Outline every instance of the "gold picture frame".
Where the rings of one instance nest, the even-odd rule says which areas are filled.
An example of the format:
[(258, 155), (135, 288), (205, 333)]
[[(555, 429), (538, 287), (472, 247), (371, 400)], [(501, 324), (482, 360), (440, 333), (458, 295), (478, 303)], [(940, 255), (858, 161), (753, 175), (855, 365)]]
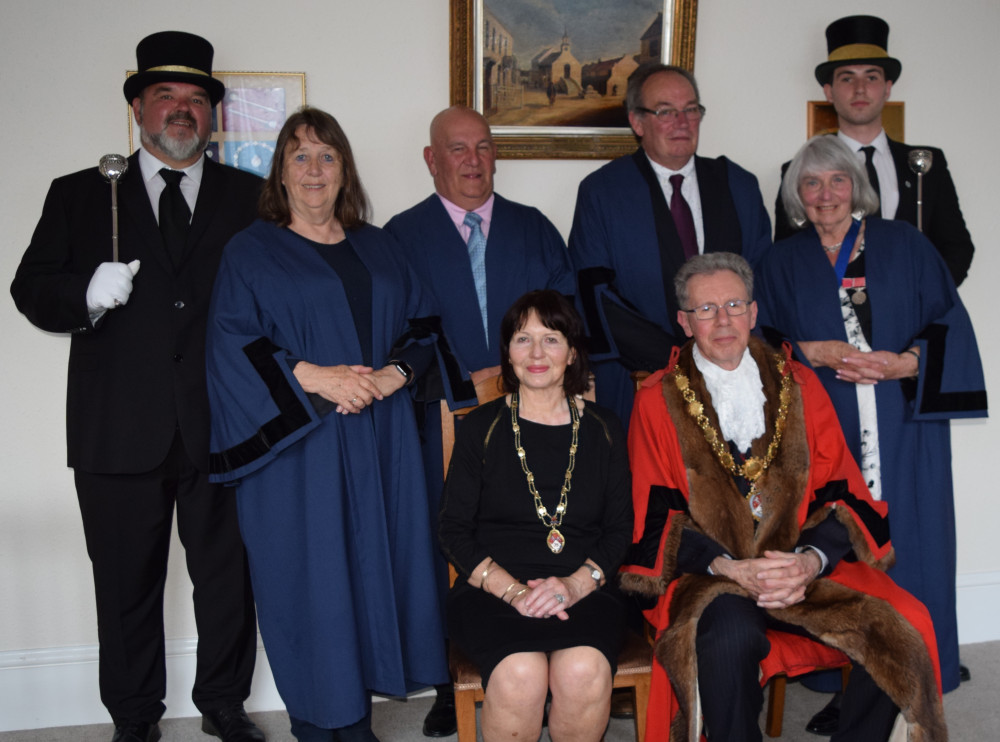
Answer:
[[(838, 129), (838, 119), (832, 103), (825, 101), (807, 101), (807, 138), (820, 134), (836, 133)], [(887, 101), (884, 106), (882, 113), (882, 123), (888, 137), (893, 140), (900, 142), (905, 141), (905, 107), (903, 101)]]
[[(611, 159), (631, 152), (638, 146), (629, 126), (531, 125), (506, 125), (490, 121), (499, 157), (511, 159)], [(450, 98), (452, 105), (465, 105), (487, 115), (487, 119), (496, 118), (484, 105), (485, 74), (491, 53), (484, 48), (487, 41), (494, 47), (497, 38), (496, 29), (503, 28), (502, 21), (496, 21), (490, 33), (486, 32), (486, 20), (493, 15), (485, 0), (450, 0)], [(697, 0), (658, 0), (657, 7), (662, 6), (659, 37), (642, 43), (639, 54), (622, 56), (621, 61), (630, 56), (637, 63), (659, 51), (658, 59), (693, 71), (697, 12)], [(597, 91), (603, 81), (595, 72), (590, 86), (584, 86), (581, 70), (578, 95), (584, 98), (602, 95), (619, 99), (614, 105), (623, 107), (624, 85), (620, 81), (613, 91)], [(509, 65), (516, 54), (502, 54), (511, 51), (509, 39), (505, 40), (501, 31), (501, 42), (495, 66)], [(537, 101), (541, 79), (537, 77), (527, 85)], [(544, 92), (551, 102), (554, 73), (550, 65), (548, 73), (549, 89)], [(615, 9), (622, 7), (622, 0), (606, 0), (609, 6)], [(532, 58), (529, 79), (538, 72), (538, 66)], [(580, 67), (607, 65), (615, 60), (598, 61)], [(655, 18), (645, 31), (647, 37), (657, 24)], [(502, 8), (505, 0), (491, 0), (492, 4)], [(572, 83), (571, 75), (567, 74), (559, 82)]]
[[(213, 76), (223, 82), (226, 88), (225, 94), (213, 111), (212, 131), (206, 153), (211, 159), (266, 177), (274, 151), (274, 143), (287, 117), (306, 104), (306, 89), (305, 72), (260, 72), (216, 71)], [(130, 153), (140, 146), (138, 128), (134, 126), (132, 110), (128, 107), (128, 122)], [(126, 76), (134, 75), (137, 71), (127, 71)]]

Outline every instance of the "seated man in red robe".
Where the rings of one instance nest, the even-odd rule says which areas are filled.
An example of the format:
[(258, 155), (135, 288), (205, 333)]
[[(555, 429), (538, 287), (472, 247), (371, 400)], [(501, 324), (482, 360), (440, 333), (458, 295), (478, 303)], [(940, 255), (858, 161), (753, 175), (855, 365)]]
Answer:
[(854, 664), (834, 742), (885, 742), (901, 715), (911, 741), (946, 740), (937, 653), (931, 621), (924, 606), (883, 574), (893, 559), (885, 504), (873, 500), (846, 446), (833, 407), (814, 373), (750, 335), (756, 320), (752, 271), (744, 259), (728, 252), (694, 256), (677, 273), (678, 322), (692, 341), (675, 353), (668, 368), (651, 376), (637, 395), (629, 435), (635, 517), (633, 544), (622, 577), (623, 588), (658, 598), (646, 617), (657, 627), (656, 666), (646, 732), (646, 740), (698, 740), (702, 715), (708, 740), (761, 740), (758, 720), (763, 700), (760, 663), (771, 650), (769, 629), (802, 635), (843, 651)]

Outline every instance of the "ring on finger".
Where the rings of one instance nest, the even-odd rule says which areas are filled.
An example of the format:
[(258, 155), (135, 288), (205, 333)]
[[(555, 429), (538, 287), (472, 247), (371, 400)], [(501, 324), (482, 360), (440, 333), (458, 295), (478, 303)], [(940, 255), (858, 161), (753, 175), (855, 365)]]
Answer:
[(565, 596), (559, 593), (556, 593), (554, 597), (559, 604), (563, 604), (565, 601)]

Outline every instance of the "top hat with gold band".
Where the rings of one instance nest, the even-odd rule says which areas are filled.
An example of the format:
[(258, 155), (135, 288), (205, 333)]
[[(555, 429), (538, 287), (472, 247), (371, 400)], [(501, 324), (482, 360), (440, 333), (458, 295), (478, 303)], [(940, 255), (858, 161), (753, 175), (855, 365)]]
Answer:
[(842, 18), (830, 24), (826, 30), (828, 53), (828, 61), (816, 67), (815, 76), (821, 86), (831, 83), (834, 70), (842, 66), (870, 64), (882, 67), (887, 80), (895, 82), (901, 71), (901, 63), (888, 55), (887, 46), (889, 27), (885, 21), (877, 17), (860, 15)]
[(221, 100), (225, 91), (224, 84), (212, 76), (213, 45), (205, 39), (190, 33), (175, 31), (165, 31), (152, 34), (140, 41), (136, 49), (138, 73), (126, 78), (123, 89), (125, 97), (129, 103), (141, 94), (142, 90), (151, 84), (159, 82), (187, 83), (200, 86), (206, 90), (213, 106)]

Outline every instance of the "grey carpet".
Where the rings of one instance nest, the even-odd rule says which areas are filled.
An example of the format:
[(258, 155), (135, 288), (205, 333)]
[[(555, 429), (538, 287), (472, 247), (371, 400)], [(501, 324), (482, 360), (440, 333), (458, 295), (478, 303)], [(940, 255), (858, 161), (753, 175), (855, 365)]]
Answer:
[[(945, 696), (945, 707), (951, 742), (978, 742), (1000, 739), (1000, 641), (962, 646), (962, 661), (970, 668), (973, 680)], [(433, 700), (429, 696), (402, 701), (386, 701), (374, 705), (373, 728), (381, 742), (427, 742), (421, 733), (422, 720)], [(822, 742), (823, 738), (805, 732), (804, 727), (809, 717), (825, 703), (825, 697), (814, 693), (793, 682), (788, 684), (782, 736), (774, 739), (786, 742)], [(0, 733), (0, 742), (109, 742), (113, 730), (111, 724), (76, 727), (65, 727)], [(210, 742), (214, 739), (201, 732), (199, 718), (166, 719), (160, 724), (164, 742)], [(287, 715), (283, 711), (251, 714), (255, 722), (265, 731), (269, 742), (295, 742), (289, 731)], [(612, 720), (605, 742), (635, 742), (634, 728), (631, 721)], [(454, 741), (455, 736), (443, 739)], [(546, 732), (542, 740), (549, 740)]]

